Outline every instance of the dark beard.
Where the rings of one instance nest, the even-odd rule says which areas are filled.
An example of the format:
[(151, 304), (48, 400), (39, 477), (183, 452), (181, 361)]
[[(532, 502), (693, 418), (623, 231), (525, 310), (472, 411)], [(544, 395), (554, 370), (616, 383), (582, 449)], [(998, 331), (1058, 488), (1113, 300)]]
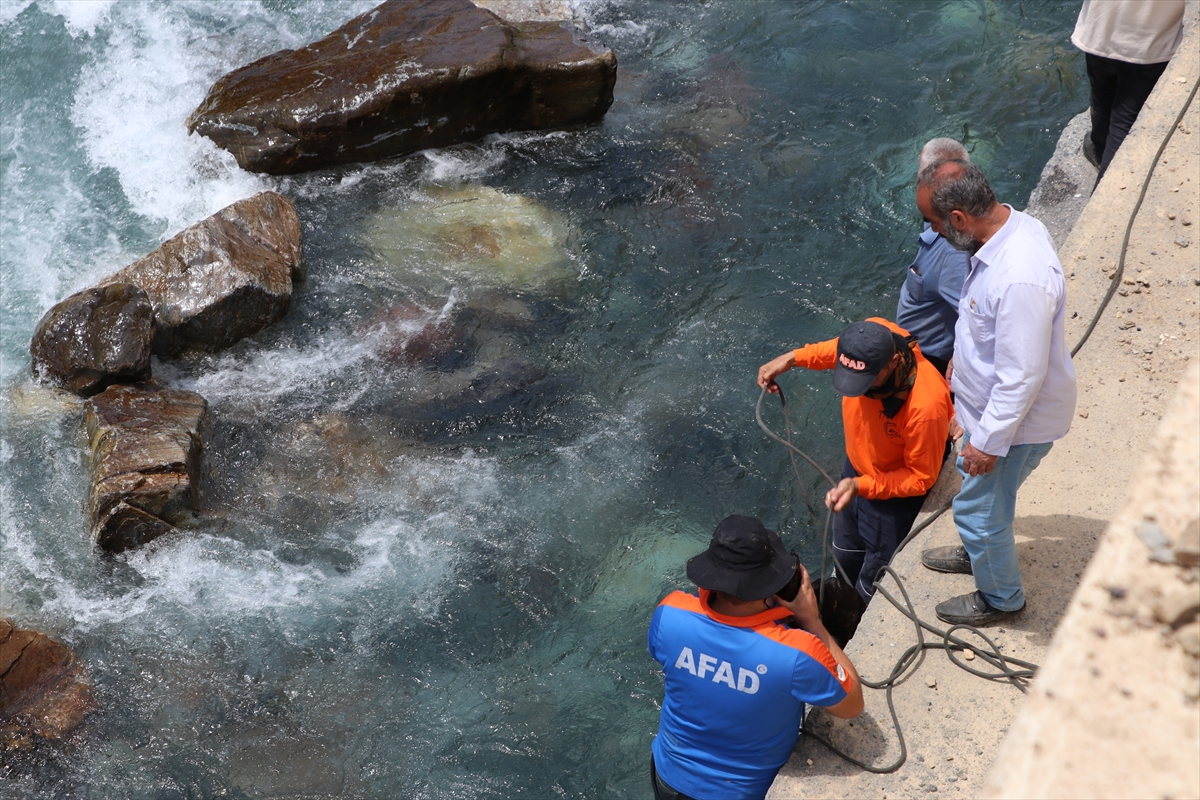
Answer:
[(983, 243), (972, 237), (968, 234), (955, 229), (950, 223), (948, 219), (943, 221), (944, 230), (942, 235), (955, 249), (966, 252), (972, 256), (981, 248)]
[[(901, 355), (901, 362), (882, 386), (868, 389), (864, 396), (881, 401), (885, 415), (890, 419), (895, 417), (902, 408), (907, 399), (907, 392), (914, 386), (916, 375), (916, 360), (907, 340), (903, 337), (893, 334), (897, 346), (897, 350)], [(895, 396), (902, 393), (906, 393), (903, 399)]]

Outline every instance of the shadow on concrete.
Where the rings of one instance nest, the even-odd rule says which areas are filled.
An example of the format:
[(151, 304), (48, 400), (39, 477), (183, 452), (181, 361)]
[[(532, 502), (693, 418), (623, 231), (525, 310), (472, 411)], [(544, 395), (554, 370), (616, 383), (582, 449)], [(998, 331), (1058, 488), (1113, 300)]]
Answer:
[(1026, 610), (1005, 626), (1031, 635), (1029, 642), (1041, 646), (1048, 645), (1080, 581), (1080, 577), (1095, 551), (1107, 523), (1103, 520), (1068, 515), (1020, 516), (1014, 524), (1026, 598)]
[[(845, 720), (834, 717), (820, 708), (812, 708), (808, 722), (819, 734), (841, 750), (868, 764), (884, 764), (889, 761), (894, 761), (898, 753), (894, 741), (893, 725), (886, 708), (882, 709), (883, 717), (877, 721), (869, 709), (855, 719)], [(861, 768), (839, 758), (816, 758), (813, 765), (805, 767), (805, 775), (825, 775), (842, 776), (862, 772)], [(813, 758), (816, 752), (828, 756), (829, 750), (810, 736), (801, 734), (795, 753), (806, 759)]]

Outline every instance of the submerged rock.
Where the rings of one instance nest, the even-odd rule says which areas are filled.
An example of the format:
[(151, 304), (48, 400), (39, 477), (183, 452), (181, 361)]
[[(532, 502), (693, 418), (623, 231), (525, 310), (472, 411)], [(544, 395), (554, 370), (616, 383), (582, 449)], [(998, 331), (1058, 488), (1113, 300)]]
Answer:
[(59, 418), (80, 412), (83, 401), (77, 396), (64, 390), (39, 384), (31, 379), (12, 386), (4, 402), (0, 404), (0, 415), (8, 414), (10, 423), (13, 419), (29, 420)]
[(113, 552), (140, 545), (174, 529), (175, 525), (199, 511), (198, 483), (208, 405), (201, 395), (183, 390), (167, 390), (143, 386), (115, 386), (90, 399), (85, 406), (85, 421), (90, 444), (92, 470), (89, 507), (93, 538), (100, 547)]
[(367, 235), (371, 248), (406, 285), (418, 285), (438, 294), (460, 284), (539, 294), (568, 294), (579, 276), (566, 250), (570, 228), (565, 218), (532, 198), (504, 193), (481, 185), (456, 188), (433, 188), (425, 200), (404, 208), (380, 212), (369, 221)]
[(256, 508), (271, 516), (279, 523), (319, 529), (344, 519), (351, 510), (343, 504), (351, 503), (368, 487), (387, 482), (394, 464), (406, 456), (424, 451), (420, 443), (402, 433), (395, 419), (377, 414), (356, 414), (353, 418), (336, 412), (330, 412), (307, 420), (291, 423), (271, 435), (271, 448), (239, 486), (241, 513), (247, 508)]
[(347, 787), (347, 774), (356, 771), (347, 767), (348, 751), (347, 742), (352, 740), (351, 730), (337, 725), (325, 725), (319, 730), (312, 730), (285, 717), (252, 727), (238, 728), (230, 737), (229, 779), (240, 795), (265, 798), (330, 797), (342, 796)]
[(47, 311), (36, 328), (30, 346), (33, 373), (39, 380), (82, 396), (98, 393), (111, 384), (144, 381), (152, 375), (150, 361), (155, 332), (154, 308), (145, 291), (132, 283), (111, 283), (105, 286), (87, 289), (70, 296)]
[(187, 121), (189, 132), (198, 132), (233, 154), (244, 170), (277, 174), (297, 173), (337, 164), (378, 160), (479, 138), (490, 133), (517, 130), (541, 130), (600, 120), (611, 104), (617, 63), (612, 51), (591, 43), (570, 25), (557, 21), (528, 21), (516, 26), (465, 0), (389, 0), (301, 50), (282, 50), (221, 77)]
[(380, 354), (389, 362), (408, 366), (427, 365), (445, 369), (459, 366), (465, 358), (470, 334), (461, 317), (453, 308), (431, 311), (409, 301), (380, 311), (368, 323), (369, 329), (378, 331), (380, 342)]
[(263, 192), (233, 204), (176, 235), (157, 250), (106, 279), (103, 284), (132, 283), (144, 290), (156, 309), (157, 327), (154, 348), (159, 354), (174, 355), (186, 349), (221, 350), (283, 318), (290, 307), (293, 281), (304, 277), (299, 218), (291, 200), (273, 192)]
[(537, 409), (557, 401), (559, 393), (559, 379), (539, 365), (519, 357), (503, 360), (454, 373), (449, 380), (431, 385), (434, 390), (423, 404), (414, 403), (400, 411), (401, 416), (421, 421), (426, 435), (433, 436), (435, 429), (429, 423), (444, 423), (459, 428), (464, 425), (472, 427), (491, 421), (519, 424), (533, 418)]
[(0, 619), (0, 751), (30, 747), (34, 735), (53, 740), (62, 739), (97, 707), (86, 669), (69, 648), (34, 630), (18, 628), (6, 619)]
[[(516, 333), (530, 339), (534, 335), (535, 321), (530, 307), (518, 298), (499, 292), (485, 292), (461, 299), (457, 292), (441, 309), (431, 309), (409, 301), (403, 301), (378, 311), (361, 329), (362, 335), (373, 337), (379, 344), (379, 355), (389, 364), (407, 367), (431, 367), (445, 372), (463, 368), (483, 349), (506, 354), (516, 345), (505, 347)], [(498, 340), (509, 339), (497, 348)]]

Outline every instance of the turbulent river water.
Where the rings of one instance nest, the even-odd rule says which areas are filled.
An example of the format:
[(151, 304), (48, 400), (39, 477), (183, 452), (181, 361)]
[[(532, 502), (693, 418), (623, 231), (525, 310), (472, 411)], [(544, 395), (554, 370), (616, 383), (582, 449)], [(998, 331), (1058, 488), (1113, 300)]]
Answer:
[[(573, 1), (578, 19), (619, 55), (616, 100), (602, 125), (564, 132), (508, 135), (399, 160), (278, 179), (246, 174), (207, 140), (187, 136), (183, 121), (220, 74), (283, 47), (300, 47), (374, 5), (361, 0), (3, 1), (0, 6), (0, 613), (70, 643), (89, 667), (101, 707), (71, 741), (0, 756), (0, 795), (7, 798), (360, 797), (382, 798), (645, 797), (662, 680), (645, 649), (645, 627), (659, 598), (687, 584), (683, 565), (726, 513), (758, 514), (815, 568), (821, 544), (803, 495), (822, 491), (812, 470), (797, 488), (786, 454), (754, 425), (757, 365), (792, 346), (833, 336), (854, 318), (891, 313), (919, 228), (912, 183), (919, 144), (937, 134), (963, 139), (1004, 200), (1022, 208), (1064, 123), (1087, 104), (1081, 59), (1068, 42), (1078, 3), (988, 0), (805, 2)], [(86, 462), (78, 408), (31, 387), (28, 340), (50, 305), (147, 253), (171, 235), (234, 201), (270, 187), (296, 199), (309, 269), (286, 320), (221, 354), (153, 362), (157, 380), (204, 394), (214, 419), (202, 484), (203, 515), (194, 527), (118, 557), (100, 555), (85, 538)], [(841, 462), (839, 409), (826, 375), (784, 377), (799, 442), (832, 472)], [(468, 197), (485, 238), (444, 240), (448, 199)], [(440, 318), (453, 341), (417, 341)]]

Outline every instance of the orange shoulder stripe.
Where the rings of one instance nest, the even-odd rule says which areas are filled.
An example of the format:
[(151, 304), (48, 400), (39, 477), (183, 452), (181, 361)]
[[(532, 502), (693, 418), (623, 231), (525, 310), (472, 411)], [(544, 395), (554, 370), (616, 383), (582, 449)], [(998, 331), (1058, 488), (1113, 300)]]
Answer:
[(666, 597), (660, 602), (660, 606), (664, 605), (671, 607), (703, 614), (705, 613), (698, 597), (681, 591), (676, 591)]
[[(825, 644), (812, 634), (804, 630), (788, 628), (784, 625), (769, 624), (760, 626), (753, 629), (758, 633), (781, 644), (803, 652), (821, 664), (833, 675), (837, 677), (838, 664)], [(848, 692), (850, 681), (848, 675), (846, 681), (839, 681)]]

